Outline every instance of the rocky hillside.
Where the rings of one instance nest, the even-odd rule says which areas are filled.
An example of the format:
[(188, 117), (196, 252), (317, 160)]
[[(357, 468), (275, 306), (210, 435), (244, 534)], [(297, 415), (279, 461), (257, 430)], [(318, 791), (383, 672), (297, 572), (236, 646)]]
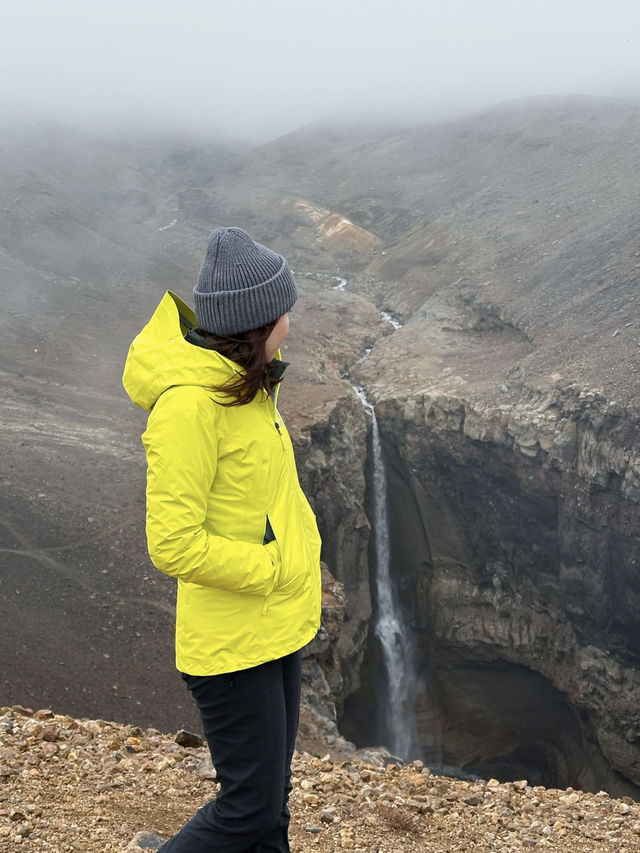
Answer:
[[(369, 853), (495, 851), (542, 849), (565, 853), (633, 853), (640, 843), (640, 806), (629, 799), (615, 800), (602, 791), (595, 796), (572, 790), (548, 790), (521, 780), (504, 784), (495, 779), (471, 783), (433, 775), (419, 760), (404, 767), (361, 756), (342, 761), (298, 750), (293, 759), (292, 848), (299, 852), (352, 850)], [(181, 731), (177, 735), (99, 720), (78, 719), (44, 710), (34, 712), (21, 706), (0, 707), (0, 851), (32, 853), (122, 853), (128, 841), (142, 829), (168, 838), (199, 808), (217, 793), (216, 775), (207, 752), (198, 737)]]
[(638, 648), (640, 347), (637, 228), (640, 106), (606, 100), (562, 99), (511, 104), (447, 125), (408, 128), (312, 126), (250, 152), (161, 141), (94, 140), (61, 128), (14, 129), (3, 137), (0, 184), (8, 188), (0, 233), (0, 260), (5, 308), (0, 346), (5, 384), (0, 445), (6, 465), (0, 485), (0, 522), (3, 530), (2, 653), (4, 702), (55, 707), (77, 716), (102, 716), (168, 730), (197, 722), (172, 668), (172, 584), (149, 566), (142, 537), (144, 464), (138, 439), (145, 419), (124, 400), (118, 378), (127, 345), (168, 285), (188, 298), (210, 227), (234, 222), (291, 258), (301, 290), (285, 355), (293, 363), (280, 398), (296, 447), (301, 477), (316, 510), (325, 542), (324, 559), (345, 589), (346, 611), (328, 682), (346, 734), (360, 745), (383, 742), (384, 726), (373, 711), (383, 699), (379, 649), (371, 629), (372, 595), (367, 440), (370, 419), (350, 383), (364, 386), (378, 413), (390, 486), (392, 566), (417, 658), (417, 723), (426, 755), (471, 774), (637, 796), (640, 783)]
[[(150, 566), (144, 544), (144, 461), (140, 440), (145, 414), (134, 410), (122, 391), (120, 376), (128, 345), (169, 285), (188, 298), (212, 221), (225, 221), (226, 214), (206, 208), (192, 219), (175, 218), (181, 204), (193, 205), (203, 182), (208, 188), (233, 155), (219, 146), (197, 149), (184, 144), (95, 139), (65, 128), (36, 125), (5, 132), (0, 169), (4, 200), (0, 228), (0, 263), (3, 301), (1, 353), (3, 388), (3, 413), (0, 442), (5, 462), (0, 480), (0, 527), (4, 583), (1, 602), (4, 630), (0, 639), (2, 694), (7, 700), (64, 706), (68, 711), (134, 719), (160, 726), (196, 724), (195, 713), (172, 664), (174, 584)], [(315, 307), (297, 315), (291, 368), (280, 401), (299, 446), (313, 447), (314, 460), (322, 451), (310, 438), (311, 427), (326, 433), (325, 423), (357, 408), (339, 376), (340, 365), (351, 363), (385, 326), (374, 306), (354, 294), (336, 304), (333, 290), (301, 273), (300, 304)], [(325, 468), (317, 484), (319, 494), (339, 497), (333, 510), (336, 535), (348, 527), (343, 558), (368, 590), (362, 454), (367, 425), (359, 409), (346, 427), (326, 436), (334, 457), (341, 456), (343, 468), (339, 475)], [(364, 636), (371, 609), (367, 595), (347, 631)], [(339, 478), (349, 469), (358, 488), (347, 489)], [(355, 307), (346, 317), (341, 310), (345, 300)], [(353, 654), (345, 643), (345, 671)]]

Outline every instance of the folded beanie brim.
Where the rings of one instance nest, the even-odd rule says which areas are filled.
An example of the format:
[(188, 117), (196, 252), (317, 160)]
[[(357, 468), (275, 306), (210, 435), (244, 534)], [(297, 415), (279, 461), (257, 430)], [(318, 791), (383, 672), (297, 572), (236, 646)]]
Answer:
[(199, 328), (218, 335), (231, 335), (263, 326), (276, 320), (291, 309), (297, 298), (297, 289), (295, 281), (286, 261), (282, 257), (282, 266), (278, 273), (269, 280), (241, 290), (227, 290), (208, 292), (194, 291), (195, 312)]
[(291, 309), (297, 298), (297, 289), (294, 277), (285, 258), (254, 241), (246, 232), (238, 228), (218, 228), (211, 234), (207, 251), (194, 292), (195, 311), (198, 327), (213, 334), (228, 336), (262, 326), (274, 321)]

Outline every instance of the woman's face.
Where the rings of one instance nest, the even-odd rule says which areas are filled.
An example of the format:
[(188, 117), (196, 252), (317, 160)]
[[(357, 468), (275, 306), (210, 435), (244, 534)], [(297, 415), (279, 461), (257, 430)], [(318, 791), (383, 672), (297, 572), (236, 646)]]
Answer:
[(284, 313), (278, 320), (267, 340), (265, 344), (265, 348), (267, 361), (271, 361), (280, 346), (285, 339), (289, 331), (289, 313)]

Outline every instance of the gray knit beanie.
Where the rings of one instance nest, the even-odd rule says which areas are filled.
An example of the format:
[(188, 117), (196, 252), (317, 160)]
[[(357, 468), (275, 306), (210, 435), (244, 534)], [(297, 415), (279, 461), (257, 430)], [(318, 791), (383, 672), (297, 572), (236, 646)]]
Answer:
[(285, 259), (252, 239), (244, 230), (236, 227), (219, 227), (211, 233), (206, 254), (194, 291), (195, 310), (198, 327), (215, 335), (232, 335), (262, 326), (275, 320), (290, 310), (297, 298), (296, 283)]

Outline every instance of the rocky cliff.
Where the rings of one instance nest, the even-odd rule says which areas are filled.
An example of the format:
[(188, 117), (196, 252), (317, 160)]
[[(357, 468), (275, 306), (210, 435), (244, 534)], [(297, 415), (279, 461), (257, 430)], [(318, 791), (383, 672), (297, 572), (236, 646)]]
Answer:
[(446, 762), (481, 774), (512, 775), (526, 768), (531, 778), (569, 780), (586, 789), (602, 786), (618, 792), (637, 792), (640, 765), (638, 645), (638, 531), (636, 417), (589, 391), (535, 393), (521, 388), (508, 403), (495, 404), (467, 399), (442, 386), (407, 397), (381, 399), (377, 407), (390, 469), (390, 497), (396, 577), (413, 631), (421, 682), (416, 716), (424, 715), (426, 748), (439, 747)]

